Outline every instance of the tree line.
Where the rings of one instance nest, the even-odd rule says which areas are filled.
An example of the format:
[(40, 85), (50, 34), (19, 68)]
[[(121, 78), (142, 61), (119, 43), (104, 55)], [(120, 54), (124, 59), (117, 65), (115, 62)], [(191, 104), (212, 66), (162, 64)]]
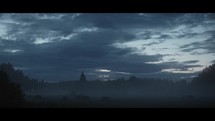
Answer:
[(102, 81), (98, 80), (90, 81), (86, 81), (86, 76), (82, 73), (79, 81), (67, 81), (56, 83), (50, 84), (52, 83), (46, 83), (43, 81), (39, 81), (36, 79), (31, 79), (23, 74), (22, 70), (17, 70), (13, 68), (12, 64), (9, 63), (5, 64), (1, 64), (0, 67), (0, 107), (9, 106), (20, 106), (25, 104), (25, 92), (31, 92), (32, 90), (37, 91), (45, 92), (50, 91), (50, 92), (55, 91), (61, 91), (63, 90), (71, 93), (72, 94), (80, 95), (81, 94), (85, 95), (98, 96), (117, 96), (115, 97), (124, 96), (129, 96), (127, 97), (136, 96), (181, 96), (181, 97), (185, 96), (192, 97), (199, 96), (203, 96), (207, 95), (215, 98), (215, 63), (205, 69), (196, 77), (189, 83), (186, 82), (186, 80), (183, 80), (175, 82), (173, 80), (165, 79), (141, 78), (136, 77), (131, 75), (129, 79), (120, 78), (115, 80), (109, 81)]

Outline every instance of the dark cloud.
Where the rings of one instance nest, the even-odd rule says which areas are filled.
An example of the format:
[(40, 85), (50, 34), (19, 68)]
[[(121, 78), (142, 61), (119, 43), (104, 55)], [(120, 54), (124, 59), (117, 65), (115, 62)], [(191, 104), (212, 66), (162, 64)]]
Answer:
[(133, 39), (137, 38), (135, 35), (131, 34), (125, 34), (122, 38), (123, 40), (128, 41), (135, 40)]
[[(145, 40), (150, 39), (155, 39), (159, 41), (154, 41), (142, 45), (145, 46), (151, 46), (163, 43), (168, 39), (174, 38), (170, 35), (159, 31), (169, 28), (173, 28), (181, 24), (191, 24), (196, 27), (197, 23), (203, 24), (203, 18), (196, 20), (196, 17), (203, 16), (198, 14), (193, 15), (168, 13), (164, 14), (154, 14), (142, 15), (135, 13), (123, 14), (113, 13), (92, 13), (79, 14), (73, 13), (69, 14), (28, 14), (2, 14), (0, 22), (0, 62), (10, 62), (18, 67), (23, 67), (27, 68), (24, 72), (31, 77), (42, 78), (49, 81), (66, 80), (71, 80), (78, 79), (80, 71), (80, 69), (87, 69), (106, 68), (116, 72), (139, 73), (143, 73), (147, 74), (154, 73), (159, 73), (162, 69), (171, 68), (185, 68), (186, 64), (194, 64), (198, 62), (198, 60), (193, 60), (182, 63), (178, 61), (169, 62), (165, 62), (161, 64), (150, 64), (145, 62), (154, 62), (162, 60), (164, 56), (168, 56), (168, 54), (155, 54), (151, 55), (143, 54), (141, 55), (134, 52), (140, 51), (134, 47), (120, 48), (113, 46), (113, 44), (120, 43), (129, 42), (141, 39)], [(192, 52), (199, 48), (214, 52), (214, 41), (213, 37), (203, 42), (195, 42), (181, 46), (180, 49), (185, 52)], [(179, 36), (178, 38), (195, 36), (197, 33), (190, 33)], [(23, 50), (19, 52), (4, 52), (9, 49)], [(200, 65), (189, 65), (189, 67), (200, 67)], [(161, 47), (161, 49), (168, 50), (169, 47)], [(40, 43), (34, 44), (37, 39)], [(143, 47), (142, 50), (147, 49)], [(159, 35), (156, 37), (153, 35)]]
[(203, 67), (202, 65), (194, 64), (198, 62), (198, 60), (194, 60), (182, 62), (177, 61), (173, 60), (175, 61), (165, 62), (161, 63), (160, 65), (163, 69), (168, 68), (166, 69), (170, 68), (179, 69), (182, 71), (184, 71), (188, 70), (188, 68)]
[(182, 63), (186, 64), (190, 64), (199, 62), (199, 60), (191, 60), (189, 61), (185, 61)]
[(214, 64), (215, 62), (215, 60), (212, 60), (211, 63)]
[[(77, 19), (79, 20), (83, 20), (87, 23), (92, 21), (93, 25), (99, 27), (109, 29), (119, 29), (138, 28), (154, 28), (161, 27), (161, 25), (167, 27), (165, 26), (169, 26), (171, 22), (176, 20), (176, 17), (183, 16), (183, 14), (176, 14), (172, 13), (166, 14), (151, 14), (148, 16), (142, 16), (138, 14), (134, 13), (123, 13), (119, 15), (120, 14), (115, 13), (111, 13), (103, 14), (98, 13), (96, 14), (84, 14)], [(154, 20), (156, 21), (151, 21)], [(157, 21), (158, 20), (160, 21)]]
[(157, 44), (160, 44), (160, 42), (153, 42), (146, 44), (142, 44), (142, 46), (149, 46)]
[[(215, 46), (214, 48), (215, 41), (214, 36), (215, 38), (214, 34), (212, 37), (203, 41), (199, 42), (193, 42), (189, 44), (186, 44), (180, 47), (182, 50), (182, 51), (187, 52), (193, 52), (193, 54), (198, 54), (211, 53), (215, 53)], [(196, 52), (196, 50), (200, 50), (198, 49), (206, 50), (203, 52)]]
[(146, 31), (138, 36), (143, 39), (151, 39), (152, 37), (151, 38), (152, 34), (150, 31)]
[(177, 36), (177, 38), (181, 39), (182, 38), (191, 38), (200, 34), (196, 33), (188, 33), (186, 34), (185, 34)]
[(157, 38), (160, 39), (168, 39), (173, 38), (169, 35), (165, 34), (161, 34), (161, 36)]
[(194, 64), (196, 65), (185, 65), (186, 68), (191, 68), (198, 67), (202, 67), (204, 66), (200, 65)]
[(179, 24), (188, 25), (190, 27), (196, 26), (202, 24), (204, 24), (202, 23), (206, 20), (208, 20), (207, 15), (210, 15), (208, 14), (195, 13), (191, 13), (189, 14), (185, 14), (181, 16), (180, 16), (176, 19), (175, 24)]

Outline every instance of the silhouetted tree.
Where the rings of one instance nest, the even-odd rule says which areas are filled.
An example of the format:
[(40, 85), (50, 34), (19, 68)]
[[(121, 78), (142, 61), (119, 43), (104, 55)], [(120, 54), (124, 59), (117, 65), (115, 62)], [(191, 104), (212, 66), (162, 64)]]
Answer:
[(31, 79), (28, 77), (24, 75), (22, 71), (14, 68), (12, 64), (8, 63), (4, 63), (0, 65), (0, 70), (2, 70), (6, 72), (8, 76), (9, 80), (10, 80), (16, 84), (19, 84), (24, 91), (30, 90), (38, 86), (39, 85), (38, 80), (32, 79)]
[(193, 79), (192, 83), (194, 84), (201, 85), (208, 85), (215, 84), (215, 64), (214, 64), (210, 65), (210, 66), (205, 68), (197, 77)]
[(19, 107), (23, 105), (24, 103), (24, 94), (21, 89), (19, 85), (12, 83), (10, 81), (8, 77), (7, 73), (2, 70), (0, 70), (0, 107)]

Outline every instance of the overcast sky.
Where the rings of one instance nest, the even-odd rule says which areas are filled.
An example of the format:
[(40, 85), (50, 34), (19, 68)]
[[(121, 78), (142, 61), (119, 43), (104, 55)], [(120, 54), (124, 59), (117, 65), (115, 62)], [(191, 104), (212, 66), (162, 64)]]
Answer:
[(54, 14), (50, 13), (46, 14), (29, 13), (25, 14), (15, 14), (10, 13), (6, 14), (0, 14), (0, 63), (9, 62), (13, 64), (15, 68), (23, 70), (24, 73), (32, 78), (44, 79), (51, 82), (66, 80), (76, 80), (80, 77), (80, 72), (84, 71), (88, 79), (114, 79), (119, 77), (123, 77), (127, 78), (131, 75), (135, 75), (139, 77), (170, 78), (179, 79), (193, 77), (200, 71), (207, 66), (213, 63), (215, 59), (215, 14), (207, 13), (197, 13), (187, 14), (179, 13), (175, 14), (171, 13), (158, 14), (142, 13), (113, 13), (115, 14), (107, 13), (78, 13)]

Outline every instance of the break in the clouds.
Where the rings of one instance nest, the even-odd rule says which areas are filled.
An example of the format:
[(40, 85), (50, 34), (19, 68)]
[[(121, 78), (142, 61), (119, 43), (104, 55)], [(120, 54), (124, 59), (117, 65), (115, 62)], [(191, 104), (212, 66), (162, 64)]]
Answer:
[(18, 68), (23, 70), (26, 74), (34, 78), (43, 79), (49, 81), (72, 80), (78, 80), (81, 71), (85, 72), (88, 79), (115, 79), (121, 77), (128, 77), (134, 75), (141, 77), (152, 77), (167, 78), (171, 77), (178, 78), (195, 76), (201, 70), (215, 61), (215, 39), (214, 41), (215, 24), (214, 13), (193, 13), (189, 14), (175, 13), (165, 13), (161, 14), (153, 13), (91, 13), (70, 13), (52, 14), (54, 13), (44, 14), (31, 13), (21, 14), (4, 13), (0, 15), (0, 62), (10, 62)]

